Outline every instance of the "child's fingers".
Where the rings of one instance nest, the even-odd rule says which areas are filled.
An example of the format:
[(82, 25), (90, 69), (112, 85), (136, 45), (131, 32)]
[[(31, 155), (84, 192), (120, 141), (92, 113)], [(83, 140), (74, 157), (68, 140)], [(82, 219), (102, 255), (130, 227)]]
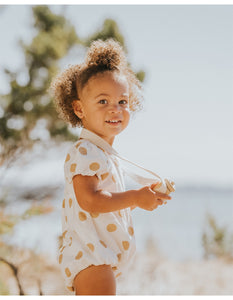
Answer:
[(164, 203), (163, 200), (159, 199), (157, 199), (158, 205), (162, 205)]
[(150, 188), (153, 190), (160, 182), (158, 180), (158, 182), (151, 184)]
[(156, 191), (155, 190), (155, 194), (157, 198), (171, 200), (171, 196), (170, 196), (167, 194)]

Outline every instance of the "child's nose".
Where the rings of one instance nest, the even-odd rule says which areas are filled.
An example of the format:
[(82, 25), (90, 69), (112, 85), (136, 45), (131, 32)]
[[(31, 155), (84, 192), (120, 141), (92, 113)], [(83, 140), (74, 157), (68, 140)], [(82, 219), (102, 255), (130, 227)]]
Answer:
[(112, 113), (116, 113), (120, 112), (121, 108), (120, 110), (120, 105), (118, 104), (113, 104), (112, 106), (111, 104), (110, 111)]

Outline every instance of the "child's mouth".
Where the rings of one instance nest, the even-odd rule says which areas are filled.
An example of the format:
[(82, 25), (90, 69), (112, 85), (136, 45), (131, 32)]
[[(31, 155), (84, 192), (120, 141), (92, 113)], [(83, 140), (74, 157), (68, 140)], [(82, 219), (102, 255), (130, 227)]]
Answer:
[(114, 126), (114, 125), (118, 125), (123, 121), (119, 120), (107, 120), (109, 121), (105, 121), (105, 122)]

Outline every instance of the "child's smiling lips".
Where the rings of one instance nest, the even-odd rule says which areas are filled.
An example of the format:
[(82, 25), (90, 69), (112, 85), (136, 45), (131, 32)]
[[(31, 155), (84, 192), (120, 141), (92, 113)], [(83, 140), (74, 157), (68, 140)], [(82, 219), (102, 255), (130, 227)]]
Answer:
[(116, 119), (113, 119), (105, 121), (107, 123), (113, 125), (119, 125), (122, 121), (123, 120)]

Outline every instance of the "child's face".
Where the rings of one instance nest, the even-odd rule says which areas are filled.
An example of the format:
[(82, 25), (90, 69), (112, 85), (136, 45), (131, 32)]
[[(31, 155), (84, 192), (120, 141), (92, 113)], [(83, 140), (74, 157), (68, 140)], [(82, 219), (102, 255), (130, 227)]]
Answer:
[(82, 120), (82, 123), (85, 128), (95, 133), (107, 141), (112, 146), (115, 136), (125, 129), (129, 122), (130, 117), (129, 106), (129, 86), (125, 77), (116, 72), (106, 71), (90, 78), (87, 83), (80, 92), (80, 99), (73, 102), (74, 113)]

